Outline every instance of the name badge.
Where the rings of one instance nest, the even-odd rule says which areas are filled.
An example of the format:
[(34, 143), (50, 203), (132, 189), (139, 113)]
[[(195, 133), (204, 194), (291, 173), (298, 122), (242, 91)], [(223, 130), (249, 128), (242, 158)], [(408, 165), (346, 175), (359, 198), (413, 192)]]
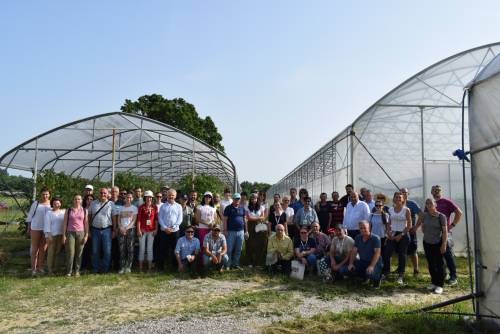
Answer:
[(147, 221), (146, 219), (146, 224), (147, 226), (151, 225), (151, 221), (149, 218)]

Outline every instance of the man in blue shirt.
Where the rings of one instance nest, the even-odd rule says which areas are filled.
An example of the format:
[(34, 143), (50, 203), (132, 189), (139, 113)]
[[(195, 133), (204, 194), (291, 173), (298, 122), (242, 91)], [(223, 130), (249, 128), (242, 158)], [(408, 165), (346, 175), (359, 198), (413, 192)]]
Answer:
[[(368, 221), (361, 221), (359, 224), (359, 228), (360, 234), (356, 236), (354, 246), (351, 251), (349, 262), (349, 266), (340, 268), (343, 275), (355, 275), (366, 280), (370, 280), (375, 288), (379, 288), (380, 286), (382, 268), (381, 249), (381, 242), (379, 237), (371, 233), (370, 229), (370, 225)], [(355, 258), (359, 255), (359, 260)]]
[(244, 239), (248, 239), (248, 235), (247, 224), (245, 218), (245, 208), (240, 205), (241, 195), (238, 193), (233, 193), (233, 202), (225, 208), (223, 216), (224, 222), (224, 229), (227, 242), (227, 252), (229, 259), (229, 267), (235, 269), (241, 269), (239, 263)]
[(409, 199), (409, 192), (407, 188), (401, 188), (400, 191), (403, 196), (403, 200), (405, 201), (404, 205), (410, 209), (412, 224), (412, 228), (409, 233), (410, 241), (408, 247), (407, 254), (411, 259), (413, 265), (414, 271), (414, 276), (418, 275), (419, 271), (419, 267), (417, 251), (418, 243), (416, 232), (413, 228), (416, 225), (418, 216), (421, 212), (421, 210), (417, 203)]
[(183, 272), (187, 269), (193, 274), (196, 270), (196, 261), (198, 257), (200, 250), (200, 244), (199, 239), (194, 237), (194, 228), (190, 225), (185, 231), (185, 236), (178, 239), (175, 249), (175, 255), (177, 260), (179, 272)]
[(178, 265), (174, 255), (174, 249), (175, 249), (179, 233), (179, 226), (181, 225), (183, 218), (183, 211), (181, 205), (174, 201), (177, 194), (176, 190), (171, 188), (167, 193), (167, 201), (160, 208), (158, 216), (160, 231), (160, 237), (158, 265), (158, 270), (164, 270), (164, 266), (166, 257), (170, 260), (174, 268)]

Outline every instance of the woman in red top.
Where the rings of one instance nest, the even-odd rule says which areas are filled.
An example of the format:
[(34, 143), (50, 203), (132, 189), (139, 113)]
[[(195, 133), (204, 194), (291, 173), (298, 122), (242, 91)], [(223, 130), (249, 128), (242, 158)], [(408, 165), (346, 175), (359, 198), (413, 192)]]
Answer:
[(147, 243), (147, 252), (148, 270), (152, 270), (153, 252), (153, 242), (156, 234), (158, 221), (158, 211), (157, 206), (153, 204), (153, 192), (148, 190), (144, 194), (145, 203), (139, 207), (137, 221), (137, 235), (139, 239), (139, 270), (142, 271), (146, 248)]

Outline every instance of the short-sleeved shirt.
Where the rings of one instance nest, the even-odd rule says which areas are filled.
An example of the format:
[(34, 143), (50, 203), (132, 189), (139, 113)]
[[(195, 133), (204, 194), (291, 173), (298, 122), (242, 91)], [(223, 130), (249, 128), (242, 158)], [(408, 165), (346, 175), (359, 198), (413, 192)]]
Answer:
[(436, 244), (440, 242), (442, 238), (442, 227), (446, 225), (446, 216), (442, 213), (438, 212), (438, 216), (434, 216), (427, 212), (424, 212), (424, 219), (422, 229), (424, 235), (423, 239), (425, 243), (432, 244)]
[[(381, 241), (379, 237), (371, 233), (370, 236), (366, 241), (363, 240), (363, 236), (360, 234), (355, 237), (355, 246), (357, 249), (360, 260), (370, 262), (374, 256), (376, 248), (381, 249)], [(378, 261), (382, 261), (380, 256)]]
[(420, 214), (421, 210), (417, 203), (411, 200), (407, 200), (406, 204), (406, 208), (407, 207), (410, 209), (412, 222), (412, 226), (414, 226), (416, 225), (417, 219), (418, 214)]
[(184, 236), (180, 238), (179, 238), (176, 245), (175, 249), (175, 253), (180, 255), (181, 260), (185, 259), (187, 255), (194, 255), (196, 251), (200, 251), (200, 243), (198, 238), (194, 237), (190, 240), (189, 240)]
[(206, 229), (210, 227), (209, 225), (213, 225), (215, 223), (216, 215), (216, 208), (209, 205), (198, 205), (196, 209), (200, 214), (200, 218), (202, 222), (203, 221), (207, 223), (208, 224), (202, 223), (200, 222), (198, 227)]
[(131, 205), (129, 206), (121, 206), (119, 210), (118, 211), (118, 220), (120, 227), (122, 227), (126, 229), (132, 228), (134, 225), (134, 221), (133, 219), (134, 215), (137, 215), (138, 211), (137, 207), (135, 205)]
[(278, 224), (286, 224), (287, 218), (286, 212), (282, 211), (281, 215), (277, 215), (275, 211), (272, 212), (270, 212), (268, 216), (268, 221), (270, 222), (271, 226), (271, 231), (275, 232), (277, 223)]
[(144, 203), (143, 205), (139, 207), (138, 212), (137, 221), (139, 225), (141, 231), (145, 233), (155, 231), (157, 228), (158, 210), (156, 205), (152, 205), (149, 209)]
[(335, 202), (331, 201), (330, 204), (330, 211), (332, 214), (332, 226), (337, 226), (343, 224), (344, 214), (344, 206), (339, 202)]
[(144, 204), (144, 200), (141, 196), (141, 198), (137, 198), (132, 201), (132, 205), (136, 206), (138, 208)]
[(458, 209), (458, 206), (450, 200), (445, 198), (440, 198), (440, 199), (436, 201), (436, 205), (437, 211), (445, 215), (447, 219), (447, 222), (448, 226), (451, 225), (451, 215), (454, 211)]
[(98, 200), (94, 200), (91, 205), (89, 211), (89, 215), (92, 215), (92, 226), (96, 228), (106, 228), (112, 226), (112, 217), (115, 212), (115, 206), (113, 202), (109, 201), (103, 203)]
[(27, 221), (31, 223), (31, 229), (34, 230), (42, 231), (44, 228), (44, 223), (45, 217), (47, 212), (51, 210), (51, 208), (50, 204), (40, 204), (38, 203), (40, 202), (36, 201), (32, 203), (28, 216)]
[(304, 251), (308, 251), (313, 248), (317, 248), (317, 246), (316, 241), (312, 238), (309, 237), (306, 243), (299, 238), (297, 239), (294, 244), (294, 249), (296, 249), (298, 248), (300, 252)]
[(300, 208), (295, 214), (294, 219), (295, 223), (299, 225), (300, 226), (305, 226), (310, 227), (311, 224), (318, 221), (317, 215), (313, 207), (308, 209), (310, 210), (306, 211), (305, 212), (305, 208)]
[(290, 206), (294, 211), (295, 215), (296, 214), (298, 210), (304, 207), (303, 203), (299, 200), (294, 200), (296, 201), (291, 202), (293, 201), (290, 202)]
[(180, 226), (183, 228), (187, 228), (187, 227), (192, 225), (192, 223), (194, 212), (192, 208), (186, 205), (183, 209), (183, 218), (182, 222)]
[(288, 207), (285, 209), (286, 217), (287, 221), (292, 220), (290, 219), (294, 216), (295, 212), (292, 207)]
[(350, 252), (354, 245), (354, 240), (346, 234), (343, 239), (336, 237), (332, 240), (332, 243), (330, 247), (330, 256), (338, 256), (342, 258), (343, 259), (348, 256)]
[(369, 221), (371, 228), (371, 232), (381, 238), (385, 238), (386, 236), (386, 225), (389, 220), (388, 216), (383, 210), (381, 214), (373, 213), (370, 214)]
[(221, 233), (219, 231), (219, 236), (217, 240), (213, 240), (212, 232), (209, 232), (205, 237), (203, 244), (204, 248), (208, 246), (208, 250), (213, 254), (215, 255), (219, 255), (223, 250), (225, 245), (226, 245), (226, 241), (225, 236)]
[(236, 207), (235, 208), (232, 204), (228, 206), (227, 206), (224, 211), (224, 216), (227, 217), (227, 230), (230, 231), (240, 231), (244, 229), (245, 223), (245, 208), (240, 206)]
[(311, 234), (312, 238), (316, 241), (316, 245), (317, 245), (315, 253), (320, 256), (324, 255), (325, 253), (329, 251), (331, 243), (331, 239), (325, 234), (322, 232), (317, 233), (319, 234)]
[(328, 202), (324, 203), (324, 204), (320, 202), (315, 208), (318, 218), (319, 222), (322, 227), (327, 225), (329, 221), (330, 213), (331, 210), (330, 205)]

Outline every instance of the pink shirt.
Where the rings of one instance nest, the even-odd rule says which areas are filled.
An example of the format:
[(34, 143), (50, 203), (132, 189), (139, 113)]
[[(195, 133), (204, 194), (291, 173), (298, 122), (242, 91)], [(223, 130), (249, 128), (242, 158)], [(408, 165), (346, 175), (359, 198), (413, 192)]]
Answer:
[(84, 230), (85, 209), (81, 208), (77, 210), (73, 208), (68, 209), (68, 222), (67, 231), (72, 232), (77, 232), (84, 231)]

